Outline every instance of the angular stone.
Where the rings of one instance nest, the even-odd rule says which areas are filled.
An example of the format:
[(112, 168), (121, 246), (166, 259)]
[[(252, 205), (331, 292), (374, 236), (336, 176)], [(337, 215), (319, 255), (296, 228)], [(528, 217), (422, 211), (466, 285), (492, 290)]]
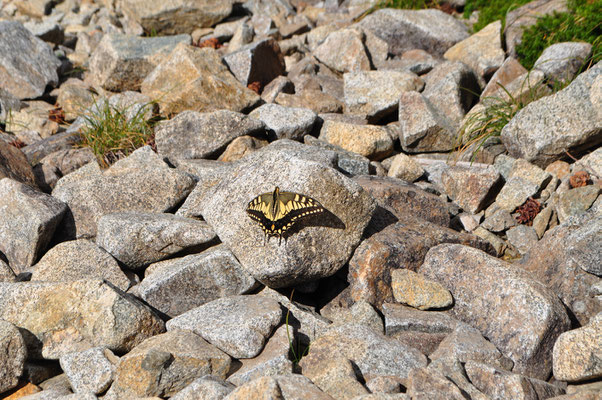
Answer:
[(281, 322), (283, 314), (279, 304), (275, 301), (262, 296), (254, 295), (250, 296), (233, 296), (220, 298), (193, 309), (168, 321), (167, 326), (168, 331), (181, 330), (189, 330), (201, 336), (222, 350), (236, 358), (252, 358), (258, 355), (263, 348), (266, 339), (277, 324)]
[(476, 33), (464, 40), (456, 44), (445, 52), (444, 58), (451, 61), (460, 61), (467, 65), (483, 78), (488, 78), (501, 66), (505, 58), (505, 54), (502, 48), (501, 35), (502, 22), (498, 20), (489, 24)]
[(194, 110), (198, 112), (205, 112), (223, 109), (235, 111), (240, 111), (250, 108), (260, 101), (260, 97), (254, 92), (242, 85), (228, 70), (215, 50), (210, 48), (198, 48), (181, 43), (146, 77), (141, 86), (141, 92), (152, 98), (157, 100), (162, 114), (168, 116), (187, 110)]
[(478, 99), (478, 95), (480, 88), (477, 77), (473, 71), (463, 63), (455, 61), (448, 61), (438, 65), (431, 71), (423, 77), (425, 84), (425, 88), (422, 93), (439, 112), (445, 115), (451, 122), (454, 127), (459, 128), (464, 117)]
[(522, 39), (523, 30), (531, 26), (536, 24), (541, 17), (557, 12), (568, 12), (566, 0), (534, 0), (522, 6), (509, 11), (506, 16), (504, 35), (506, 42), (506, 48), (510, 56), (516, 57), (516, 47), (521, 43)]
[(147, 339), (132, 349), (129, 353), (122, 357), (115, 373), (115, 381), (109, 390), (121, 398), (149, 397), (153, 396), (170, 397), (185, 387), (197, 378), (210, 374), (224, 380), (232, 363), (230, 357), (192, 332), (176, 330), (164, 333)]
[(346, 150), (354, 152), (374, 160), (382, 159), (388, 155), (393, 151), (393, 142), (389, 134), (384, 127), (373, 125), (357, 125), (339, 122), (330, 121), (326, 121), (322, 127), (319, 138), (332, 144), (338, 145)]
[(457, 232), (449, 228), (443, 227), (415, 218), (407, 217), (401, 221), (387, 227), (362, 242), (349, 262), (349, 270), (348, 281), (350, 285), (350, 294), (353, 301), (365, 300), (379, 309), (383, 302), (391, 302), (393, 298), (391, 287), (391, 270), (399, 268), (405, 268), (411, 270), (415, 270), (419, 267), (430, 248), (442, 243), (464, 243), (485, 250), (491, 251), (490, 245), (484, 241), (470, 234)]
[(575, 150), (582, 151), (595, 147), (602, 142), (602, 104), (596, 103), (596, 87), (602, 87), (602, 81), (599, 77), (602, 70), (602, 63), (599, 62), (587, 71), (581, 74), (566, 88), (552, 95), (544, 97), (529, 104), (518, 112), (502, 130), (501, 138), (510, 155), (517, 158), (523, 158), (539, 166), (544, 167), (563, 156), (567, 151), (573, 154)]
[(343, 105), (338, 99), (331, 95), (320, 90), (310, 89), (306, 89), (298, 93), (294, 94), (280, 93), (275, 98), (274, 103), (293, 108), (307, 108), (319, 114), (324, 113), (340, 113), (343, 109)]
[(523, 159), (517, 159), (513, 164), (506, 178), (504, 179), (508, 180), (515, 177), (519, 177), (533, 184), (537, 185), (538, 190), (542, 189), (550, 182), (552, 178), (551, 174), (534, 165)]
[(118, 0), (118, 6), (121, 11), (142, 26), (147, 33), (155, 32), (160, 35), (166, 35), (182, 33), (189, 33), (198, 28), (209, 27), (213, 26), (231, 14), (233, 5), (233, 1), (211, 0), (196, 1), (178, 0), (173, 0), (167, 3), (160, 0)]
[(41, 18), (47, 15), (51, 12), (55, 5), (51, 0), (17, 0), (14, 4), (17, 10), (21, 13), (32, 17)]
[(565, 392), (559, 387), (558, 387), (541, 380), (497, 369), (489, 365), (473, 361), (469, 361), (465, 365), (467, 375), (471, 382), (480, 390), (491, 398), (509, 398), (530, 400), (543, 399), (558, 396)]
[(25, 339), (28, 347), (29, 356), (33, 358), (57, 359), (68, 352), (81, 351), (96, 346), (104, 346), (116, 352), (126, 352), (148, 337), (158, 334), (164, 330), (164, 323), (147, 306), (100, 280), (81, 280), (68, 283), (58, 282), (36, 282), (0, 283), (0, 318), (12, 323), (30, 333)]
[(570, 217), (583, 215), (595, 202), (602, 190), (598, 185), (588, 185), (582, 187), (574, 188), (560, 194), (556, 206), (556, 210), (560, 224), (569, 219)]
[(149, 265), (146, 271), (145, 277), (136, 289), (140, 297), (152, 306), (171, 317), (176, 316), (201, 305), (225, 296), (244, 294), (258, 285), (255, 279), (246, 272), (228, 249), (222, 246), (213, 247), (199, 254), (193, 254), (180, 258), (176, 258)]
[(518, 250), (520, 254), (525, 254), (536, 244), (538, 240), (538, 236), (533, 227), (524, 225), (519, 225), (509, 229), (506, 233), (509, 242), (512, 246)]
[(60, 361), (61, 367), (69, 379), (69, 382), (73, 391), (80, 394), (87, 393), (100, 394), (106, 391), (113, 381), (119, 358), (109, 350), (103, 347), (94, 347), (83, 351), (68, 353), (61, 356)]
[(515, 58), (508, 57), (491, 77), (489, 81), (481, 94), (481, 99), (483, 99), (490, 96), (502, 87), (506, 87), (513, 81), (520, 76), (528, 72)]
[(292, 108), (286, 107), (276, 104), (264, 104), (251, 112), (249, 116), (259, 120), (264, 123), (270, 139), (281, 139), (283, 138), (295, 140), (300, 140), (306, 135), (311, 134), (312, 130), (318, 119), (317, 114), (308, 109), (302, 108)]
[(422, 275), (407, 269), (396, 269), (391, 272), (391, 287), (395, 300), (400, 303), (422, 310), (426, 310), (436, 308), (444, 308), (450, 306), (453, 302), (452, 297), (448, 290), (444, 288), (439, 284), (424, 278)]
[(561, 334), (554, 345), (553, 358), (553, 366), (554, 378), (560, 381), (565, 381), (574, 382), (600, 378), (602, 375), (602, 365), (601, 361), (602, 349), (602, 313), (599, 313), (585, 326)]
[(275, 99), (279, 93), (284, 93), (293, 94), (295, 90), (293, 82), (287, 77), (283, 76), (278, 76), (265, 86), (261, 94), (262, 99), (267, 103), (273, 103)]
[(304, 371), (306, 376), (312, 380), (320, 389), (338, 399), (349, 400), (370, 393), (357, 379), (353, 364), (348, 359), (341, 357), (335, 357), (320, 364), (315, 368)]
[(55, 134), (47, 138), (31, 144), (23, 148), (22, 150), (31, 165), (37, 165), (43, 158), (52, 153), (61, 150), (68, 150), (73, 148), (76, 144), (81, 143), (82, 137), (78, 132), (70, 131), (68, 131)]
[(486, 218), (481, 225), (485, 229), (491, 232), (502, 232), (509, 228), (513, 227), (517, 225), (516, 221), (508, 211), (500, 209), (494, 213)]
[(61, 201), (53, 197), (35, 190), (29, 186), (8, 178), (0, 179), (0, 250), (7, 258), (12, 269), (17, 272), (22, 272), (36, 262), (50, 241), (57, 227), (61, 221), (67, 210), (67, 206)]
[(371, 162), (368, 158), (353, 152), (346, 150), (339, 146), (331, 144), (322, 140), (316, 138), (310, 135), (305, 135), (303, 139), (304, 143), (313, 146), (333, 151), (337, 153), (337, 166), (339, 170), (352, 176), (361, 175), (368, 175), (372, 169)]
[(128, 90), (139, 90), (142, 82), (146, 77), (172, 50), (178, 43), (191, 44), (191, 39), (189, 35), (166, 36), (156, 37), (140, 37), (113, 33), (105, 35), (92, 54), (89, 63), (89, 70), (91, 75), (104, 89), (117, 92)]
[(194, 179), (186, 173), (171, 168), (154, 153), (150, 147), (146, 146), (135, 151), (125, 158), (118, 161), (105, 171), (101, 171), (97, 163), (91, 163), (60, 179), (57, 183), (52, 193), (54, 197), (67, 203), (71, 212), (68, 219), (64, 222), (65, 234), (78, 238), (95, 236), (99, 218), (103, 215), (122, 211), (165, 212), (183, 200), (195, 185)]
[(319, 371), (325, 363), (334, 358), (341, 357), (348, 359), (355, 365), (364, 378), (368, 380), (375, 376), (383, 376), (394, 375), (402, 379), (407, 377), (410, 371), (414, 368), (426, 366), (426, 357), (416, 349), (404, 345), (373, 330), (365, 325), (353, 324), (346, 324), (332, 329), (312, 342), (309, 354), (301, 360), (300, 365), (308, 375), (319, 375)]
[(407, 71), (365, 71), (346, 73), (343, 75), (344, 85), (345, 107), (345, 113), (351, 113), (365, 115), (368, 120), (375, 121), (395, 112), (398, 108), (401, 93), (409, 91), (420, 91), (424, 86), (424, 82), (414, 73)]
[(365, 17), (358, 25), (364, 29), (368, 30), (389, 44), (388, 52), (394, 55), (400, 55), (408, 50), (417, 49), (422, 49), (436, 56), (442, 56), (447, 49), (468, 37), (467, 28), (459, 21), (439, 10), (433, 9), (417, 10), (381, 9)]
[(288, 374), (284, 375), (279, 375), (272, 377), (261, 377), (247, 383), (237, 388), (224, 398), (224, 400), (243, 400), (250, 399), (255, 397), (265, 399), (291, 399), (324, 400), (334, 400), (331, 396), (323, 392), (307, 378), (301, 375), (295, 374)]
[(103, 215), (98, 221), (96, 243), (125, 265), (134, 270), (140, 269), (152, 263), (159, 261), (179, 252), (204, 246), (216, 239), (215, 233), (205, 222), (164, 213), (124, 212)]
[(239, 160), (251, 153), (269, 144), (267, 140), (257, 138), (252, 136), (244, 135), (233, 140), (226, 148), (222, 154), (218, 157), (218, 161), (231, 162)]
[(255, 358), (240, 360), (242, 366), (233, 374), (228, 377), (228, 382), (238, 386), (263, 376), (272, 376), (292, 373), (293, 369), (293, 364), (289, 358), (289, 353), (292, 349), (291, 342), (294, 338), (294, 327), (283, 325), (275, 331), (271, 338), (267, 342), (262, 352)]
[[(49, 192), (55, 187), (57, 181), (63, 176), (67, 175), (85, 165), (96, 160), (96, 157), (90, 148), (84, 147), (75, 149), (59, 150), (45, 156), (34, 168), (34, 173), (36, 177), (36, 182), (42, 190)], [(46, 171), (55, 171), (55, 173), (49, 175)]]
[(22, 375), (27, 354), (27, 349), (22, 335), (17, 327), (9, 322), (0, 319), (0, 393), (3, 393), (17, 386)]
[(364, 46), (365, 35), (361, 30), (355, 29), (342, 29), (330, 33), (326, 38), (313, 52), (313, 56), (330, 68), (341, 73), (363, 71), (369, 71), (371, 66), (369, 57)]
[(31, 281), (67, 282), (82, 279), (96, 278), (106, 280), (124, 292), (128, 289), (131, 283), (129, 279), (120, 268), (116, 260), (107, 252), (92, 242), (84, 239), (60, 243), (51, 249), (31, 268), (33, 270)]
[(499, 189), (502, 183), (501, 175), (494, 168), (488, 167), (484, 168), (476, 167), (465, 168), (460, 166), (451, 166), (443, 171), (441, 181), (446, 194), (456, 203), (466, 211), (474, 214), (485, 208), (493, 199), (493, 197)]
[(413, 182), (417, 180), (424, 175), (425, 171), (416, 161), (405, 154), (401, 153), (394, 157), (388, 172), (388, 176), (398, 178), (404, 180), (408, 182)]
[[(55, 107), (44, 101), (23, 101), (20, 111), (13, 111), (6, 122), (6, 130), (11, 132), (22, 139), (25, 143), (29, 144), (38, 140), (51, 136), (57, 132), (59, 127), (58, 123), (49, 119), (49, 114)], [(33, 140), (26, 136), (34, 137)]]
[(0, 282), (14, 282), (16, 281), (16, 277), (11, 268), (2, 260), (0, 260)]
[(550, 353), (555, 339), (571, 325), (562, 304), (555, 294), (520, 268), (494, 258), (477, 249), (455, 244), (443, 244), (430, 250), (419, 271), (429, 278), (439, 282), (451, 291), (455, 301), (454, 307), (450, 311), (454, 316), (478, 329), (486, 337), (506, 356), (514, 362), (513, 371), (537, 378), (547, 379), (551, 371)]
[(437, 359), (432, 361), (427, 368), (428, 371), (432, 373), (437, 377), (444, 376), (461, 390), (463, 395), (475, 400), (490, 400), (490, 398), (477, 389), (467, 378), (465, 369), (462, 363), (456, 360), (448, 358), (443, 358), (441, 359)]
[(196, 379), (169, 399), (175, 400), (196, 400), (213, 399), (220, 400), (227, 396), (235, 387), (235, 386), (227, 382), (212, 375), (207, 375)]
[(361, 300), (356, 302), (349, 308), (341, 307), (334, 307), (333, 301), (320, 310), (321, 315), (325, 316), (332, 320), (334, 325), (342, 325), (350, 323), (355, 323), (365, 325), (370, 327), (374, 330), (381, 333), (385, 333), (385, 329), (383, 321), (379, 313), (366, 301)]
[(19, 99), (35, 98), (44, 94), (47, 85), (55, 86), (58, 82), (57, 68), (62, 64), (59, 59), (55, 56), (50, 46), (30, 33), (19, 21), (0, 21), (0, 54), (11, 55), (0, 59), (0, 79), (3, 83), (2, 88)]
[(436, 108), (423, 94), (412, 91), (407, 92), (402, 92), (399, 101), (399, 117), (400, 130), (399, 139), (404, 151), (414, 153), (428, 151), (446, 151), (450, 150), (455, 146), (457, 139), (453, 122)]
[(59, 45), (63, 43), (65, 36), (64, 28), (54, 20), (49, 18), (41, 21), (30, 21), (25, 23), (24, 26), (35, 36), (41, 39), (46, 42), (50, 42)]
[(261, 89), (269, 83), (277, 77), (285, 74), (285, 68), (284, 57), (277, 42), (273, 39), (269, 38), (254, 42), (226, 55), (223, 60), (233, 74), (242, 84), (246, 86), (252, 83), (258, 82)]
[(553, 44), (546, 48), (535, 62), (534, 67), (543, 72), (547, 78), (560, 83), (567, 83), (573, 80), (582, 67), (585, 61), (590, 57), (592, 50), (592, 45), (584, 42), (563, 42)]
[(495, 205), (501, 209), (511, 213), (515, 211), (517, 207), (518, 207), (525, 203), (527, 199), (535, 195), (539, 190), (539, 186), (535, 183), (529, 181), (520, 176), (515, 176), (508, 179), (498, 194), (495, 201)]
[[(198, 200), (197, 206), (204, 218), (215, 230), (220, 240), (230, 248), (246, 270), (259, 281), (271, 287), (283, 287), (306, 282), (332, 275), (345, 264), (360, 240), (364, 229), (368, 223), (375, 206), (368, 194), (357, 184), (332, 168), (336, 161), (336, 153), (288, 140), (281, 139), (251, 154), (226, 173), (220, 183), (207, 188)], [(244, 209), (250, 200), (263, 193), (272, 192), (277, 185), (283, 191), (292, 191), (314, 198), (328, 211), (316, 216), (307, 218), (284, 235), (286, 245), (279, 245), (278, 237), (267, 240), (259, 224), (248, 217)], [(283, 179), (282, 170), (289, 171)]]
[(35, 180), (33, 171), (27, 159), (22, 151), (16, 147), (10, 144), (0, 140), (0, 179), (7, 178), (33, 186), (35, 185)]
[(462, 400), (466, 398), (460, 389), (452, 382), (443, 375), (425, 367), (412, 370), (408, 378), (407, 385), (407, 394), (413, 399), (418, 399), (422, 398), (432, 400)]
[(183, 111), (172, 119), (160, 123), (155, 129), (155, 137), (158, 153), (172, 160), (193, 158), (192, 159), (213, 157), (222, 152), (231, 141), (240, 136), (256, 134), (263, 131), (265, 125), (258, 120), (237, 112), (225, 110), (201, 113), (194, 111)]

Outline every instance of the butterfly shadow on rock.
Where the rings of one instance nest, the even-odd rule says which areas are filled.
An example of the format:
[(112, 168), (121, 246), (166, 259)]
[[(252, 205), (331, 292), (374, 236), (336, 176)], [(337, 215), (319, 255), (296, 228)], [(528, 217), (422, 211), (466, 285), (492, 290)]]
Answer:
[(296, 221), (294, 225), (284, 232), (282, 233), (281, 237), (286, 243), (288, 239), (295, 234), (308, 227), (325, 227), (335, 229), (346, 229), (345, 223), (338, 217), (335, 214), (324, 208), (321, 213), (311, 215)]

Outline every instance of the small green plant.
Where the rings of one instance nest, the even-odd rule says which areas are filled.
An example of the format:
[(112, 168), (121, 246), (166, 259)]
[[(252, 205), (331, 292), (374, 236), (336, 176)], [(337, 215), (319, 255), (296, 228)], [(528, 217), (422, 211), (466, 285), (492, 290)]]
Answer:
[(81, 130), (83, 139), (82, 146), (90, 147), (97, 158), (102, 167), (107, 167), (119, 159), (128, 155), (134, 150), (147, 144), (153, 144), (153, 130), (154, 118), (149, 118), (149, 112), (154, 106), (153, 102), (141, 106), (136, 104), (121, 108), (110, 104), (107, 100), (95, 101), (93, 106), (83, 114), (84, 124)]
[(378, 8), (384, 8), (407, 9), (416, 9), (437, 8), (441, 2), (437, 0), (386, 0), (379, 3)]
[(467, 0), (464, 10), (464, 17), (469, 18), (473, 11), (479, 10), (479, 19), (472, 28), (474, 32), (477, 32), (492, 22), (500, 19), (505, 27), (505, 19), (507, 13), (531, 1), (532, 0)]
[[(298, 340), (294, 338), (289, 330), (289, 323), (290, 307), (289, 307), (286, 314), (285, 318), (286, 330), (289, 343), (289, 350), (292, 361), (294, 366), (297, 367), (301, 359), (308, 354), (310, 348), (309, 344), (305, 346)], [(293, 288), (289, 301), (292, 303), (293, 294), (295, 293)]]
[(563, 13), (557, 13), (541, 17), (536, 24), (526, 29), (523, 34), (521, 43), (516, 49), (519, 60), (524, 67), (530, 70), (545, 48), (556, 43), (571, 41), (580, 41), (592, 44), (592, 54), (590, 62), (595, 63), (602, 59), (602, 2), (589, 0), (569, 0), (568, 5), (569, 12)]

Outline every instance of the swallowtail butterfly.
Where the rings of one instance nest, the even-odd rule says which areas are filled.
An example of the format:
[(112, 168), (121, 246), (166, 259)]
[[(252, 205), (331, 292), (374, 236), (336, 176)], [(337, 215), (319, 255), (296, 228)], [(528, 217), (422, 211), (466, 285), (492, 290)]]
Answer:
[(307, 196), (298, 193), (281, 191), (276, 186), (275, 191), (261, 194), (249, 202), (248, 206), (246, 210), (250, 217), (259, 223), (264, 232), (267, 237), (276, 236), (281, 240), (283, 234), (302, 218), (312, 215), (324, 212), (325, 210), (319, 202)]

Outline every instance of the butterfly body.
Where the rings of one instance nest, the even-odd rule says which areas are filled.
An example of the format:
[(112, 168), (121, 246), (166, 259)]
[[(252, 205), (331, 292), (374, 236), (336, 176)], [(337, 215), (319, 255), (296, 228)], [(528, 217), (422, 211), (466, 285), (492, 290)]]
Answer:
[(301, 219), (313, 215), (326, 211), (319, 202), (307, 196), (298, 193), (281, 191), (276, 186), (275, 191), (261, 194), (249, 202), (246, 210), (250, 218), (258, 222), (268, 238), (274, 236), (281, 239), (283, 235)]

